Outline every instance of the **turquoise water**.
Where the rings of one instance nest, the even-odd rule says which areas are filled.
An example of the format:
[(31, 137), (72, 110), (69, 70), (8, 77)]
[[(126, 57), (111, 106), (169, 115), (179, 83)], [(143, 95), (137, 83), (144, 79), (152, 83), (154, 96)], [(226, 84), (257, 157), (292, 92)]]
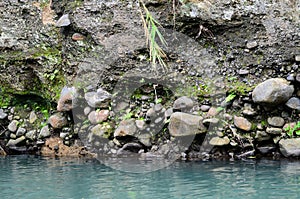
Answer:
[(128, 173), (111, 169), (95, 161), (64, 159), (46, 158), (30, 156), (11, 156), (9, 157), (0, 157), (0, 198), (40, 198), (121, 198), (163, 199), (168, 198), (277, 198), (300, 198), (300, 162), (276, 161), (247, 161), (225, 162), (221, 161), (203, 162), (177, 162), (166, 168), (153, 172), (142, 174)]

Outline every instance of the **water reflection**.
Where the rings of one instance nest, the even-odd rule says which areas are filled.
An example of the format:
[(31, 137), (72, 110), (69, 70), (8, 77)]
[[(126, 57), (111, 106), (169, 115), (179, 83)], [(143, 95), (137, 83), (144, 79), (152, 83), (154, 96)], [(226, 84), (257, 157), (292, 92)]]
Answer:
[(116, 198), (202, 198), (294, 198), (299, 198), (300, 170), (300, 162), (277, 161), (223, 162), (216, 161), (206, 162), (176, 162), (166, 168), (152, 172), (146, 173), (129, 173), (112, 169), (94, 161), (79, 159), (62, 159), (44, 158), (29, 156), (18, 156), (16, 157), (0, 157), (0, 190), (1, 198)]

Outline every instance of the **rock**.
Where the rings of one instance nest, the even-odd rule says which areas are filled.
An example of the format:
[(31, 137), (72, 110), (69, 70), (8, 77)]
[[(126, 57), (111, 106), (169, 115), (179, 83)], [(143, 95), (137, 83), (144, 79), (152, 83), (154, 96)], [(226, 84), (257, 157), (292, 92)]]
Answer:
[(85, 93), (85, 98), (89, 106), (94, 107), (100, 107), (102, 103), (107, 102), (110, 98), (111, 100), (111, 94), (101, 88), (100, 88), (96, 91), (98, 92), (89, 92)]
[(36, 134), (36, 130), (30, 130), (32, 131), (28, 131), (25, 135), (26, 138), (32, 141), (36, 139), (37, 138)]
[(279, 128), (268, 127), (266, 130), (266, 131), (268, 134), (277, 135), (281, 135), (282, 131), (282, 130), (283, 129)]
[(264, 131), (257, 131), (256, 134), (255, 139), (260, 142), (263, 141), (270, 140), (271, 138), (271, 136)]
[(285, 105), (290, 108), (296, 110), (300, 111), (300, 99), (297, 97), (293, 97), (291, 98), (287, 101)]
[(168, 108), (165, 112), (165, 118), (169, 118), (173, 113), (173, 109), (172, 108)]
[(176, 110), (180, 110), (184, 112), (189, 112), (193, 108), (194, 104), (193, 100), (188, 97), (184, 96), (183, 96), (179, 98), (174, 101), (173, 105), (173, 109)]
[(155, 112), (160, 112), (163, 108), (164, 107), (160, 104), (155, 104), (153, 108)]
[(6, 119), (8, 115), (9, 114), (5, 113), (3, 109), (0, 109), (0, 119)]
[(300, 73), (297, 73), (296, 78), (296, 80), (299, 84), (300, 82)]
[(257, 149), (261, 154), (269, 154), (275, 151), (276, 151), (276, 146), (273, 144), (268, 144), (270, 145), (262, 146), (258, 146)]
[(8, 130), (12, 132), (16, 132), (18, 127), (17, 128), (18, 122), (17, 120), (13, 120), (13, 122), (12, 120), (8, 126)]
[(239, 76), (240, 75), (245, 75), (249, 74), (249, 70), (241, 69), (238, 71)]
[(61, 113), (57, 113), (53, 114), (53, 115), (49, 117), (48, 121), (51, 126), (55, 129), (60, 129), (65, 126), (67, 125), (67, 120), (65, 116)]
[(37, 116), (34, 111), (31, 111), (29, 117), (29, 123), (33, 124), (37, 119)]
[(16, 133), (16, 136), (19, 137), (25, 134), (26, 133), (26, 129), (21, 127), (19, 128), (18, 129)]
[(88, 115), (91, 111), (91, 107), (88, 106), (84, 108), (84, 115)]
[(7, 147), (14, 146), (21, 144), (22, 142), (26, 140), (25, 136), (22, 136), (14, 140), (12, 139), (10, 139), (6, 145)]
[(246, 118), (242, 117), (240, 117), (234, 116), (234, 125), (238, 128), (245, 131), (250, 131), (252, 127), (251, 121), (250, 123)]
[(289, 139), (283, 139), (279, 141), (280, 152), (286, 157), (290, 157), (293, 156), (295, 157), (300, 156), (300, 138), (293, 138)]
[(152, 145), (151, 140), (151, 135), (147, 133), (143, 133), (145, 134), (141, 134), (137, 136), (138, 140), (144, 145), (147, 147), (150, 147)]
[(145, 121), (143, 120), (136, 120), (136, 126), (137, 126), (139, 130), (143, 130), (145, 127)]
[(258, 43), (255, 41), (249, 41), (248, 43), (247, 41), (246, 48), (248, 49), (252, 49), (258, 46)]
[(4, 156), (7, 155), (7, 154), (4, 149), (0, 146), (0, 156)]
[(107, 120), (109, 115), (109, 110), (102, 110), (98, 111), (93, 111), (89, 113), (88, 117), (89, 121), (93, 124), (97, 124)]
[(135, 119), (131, 118), (133, 119), (124, 120), (120, 122), (119, 127), (115, 130), (114, 135), (114, 137), (120, 137), (129, 135), (132, 136), (136, 134), (137, 130), (137, 128), (135, 124)]
[(45, 126), (41, 128), (43, 129), (41, 129), (39, 134), (38, 137), (39, 139), (43, 139), (44, 138), (50, 137), (51, 133), (49, 129), (48, 125)]
[(66, 15), (62, 15), (56, 23), (55, 25), (58, 27), (62, 27), (67, 26), (71, 24), (71, 22), (69, 18), (69, 14), (64, 14)]
[(294, 89), (293, 85), (289, 85), (288, 81), (282, 78), (271, 78), (273, 79), (269, 79), (255, 87), (255, 88), (252, 93), (253, 102), (268, 106), (275, 106), (286, 102), (292, 95), (294, 91)]
[(96, 137), (99, 138), (104, 138), (103, 135), (104, 135), (106, 131), (104, 127), (102, 126), (104, 125), (98, 124), (91, 129), (91, 133), (89, 135), (89, 142), (93, 142)]
[(269, 117), (267, 120), (268, 124), (275, 127), (283, 127), (285, 122), (283, 118), (279, 117)]
[(209, 142), (210, 145), (219, 146), (228, 145), (230, 143), (230, 139), (226, 136), (221, 138), (219, 137), (213, 137)]
[(85, 36), (81, 35), (83, 34), (78, 33), (74, 33), (72, 36), (72, 40), (77, 41), (81, 41), (85, 39)]
[(206, 117), (214, 117), (218, 115), (220, 111), (221, 110), (216, 109), (218, 108), (212, 107), (208, 110), (208, 111), (206, 115)]
[(295, 57), (295, 61), (298, 62), (300, 62), (300, 55), (296, 55)]
[(201, 111), (205, 112), (210, 111), (208, 110), (212, 107), (208, 105), (201, 105), (200, 108)]
[(139, 150), (143, 148), (141, 144), (137, 143), (126, 143), (122, 148), (117, 151), (118, 156), (119, 155), (126, 154), (129, 152), (139, 153), (138, 152)]
[(68, 87), (64, 86), (60, 94), (60, 97), (57, 104), (57, 111), (68, 111), (72, 110), (73, 106), (72, 104), (72, 100), (76, 94), (76, 90), (75, 87)]
[(170, 122), (168, 127), (171, 135), (176, 137), (181, 136), (188, 136), (206, 132), (206, 128), (202, 123), (203, 118), (199, 116), (189, 114), (181, 112), (176, 112), (172, 114), (170, 118)]
[(212, 124), (213, 125), (217, 125), (219, 123), (219, 119), (217, 118), (208, 118), (210, 119), (205, 119), (203, 120), (203, 124), (208, 125)]

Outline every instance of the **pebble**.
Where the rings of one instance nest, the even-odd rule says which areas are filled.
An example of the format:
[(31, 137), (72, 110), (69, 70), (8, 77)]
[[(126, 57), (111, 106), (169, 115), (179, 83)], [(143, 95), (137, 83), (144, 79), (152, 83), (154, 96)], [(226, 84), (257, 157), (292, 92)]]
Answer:
[(290, 108), (296, 110), (300, 111), (300, 99), (297, 97), (293, 97), (291, 98), (287, 101), (285, 105)]
[(300, 73), (297, 73), (296, 78), (296, 80), (299, 84), (300, 82)]
[(255, 41), (249, 41), (248, 43), (247, 41), (246, 48), (248, 49), (252, 49), (258, 46), (258, 43)]
[(282, 131), (282, 129), (280, 128), (268, 127), (266, 130), (267, 133), (274, 135), (281, 135)]
[(240, 117), (234, 116), (234, 125), (238, 128), (245, 131), (250, 131), (252, 127), (251, 121), (250, 123), (246, 118), (242, 117)]
[(12, 132), (16, 132), (18, 127), (17, 128), (18, 122), (17, 120), (13, 120), (13, 122), (12, 120), (8, 126), (8, 130)]
[(72, 40), (77, 41), (81, 41), (85, 39), (85, 36), (79, 33), (74, 33), (72, 36)]
[(208, 110), (212, 107), (208, 105), (201, 105), (200, 110), (204, 112), (210, 111)]
[(29, 117), (29, 123), (31, 123), (31, 124), (35, 122), (37, 120), (37, 116), (34, 111), (31, 111)]
[(1, 109), (0, 110), (0, 119), (4, 119), (7, 118), (8, 114), (3, 111), (5, 110)]
[(16, 136), (19, 137), (25, 134), (26, 133), (26, 129), (21, 127), (19, 128), (18, 129), (16, 133)]
[(69, 14), (64, 14), (66, 15), (62, 15), (56, 23), (55, 25), (58, 27), (62, 27), (67, 26), (71, 24), (71, 22), (69, 18)]
[(239, 76), (240, 75), (245, 75), (249, 74), (249, 70), (241, 69), (238, 71)]
[(298, 62), (300, 62), (300, 55), (296, 55), (295, 57), (295, 61)]
[(283, 126), (285, 122), (283, 118), (279, 117), (269, 117), (267, 120), (268, 124), (275, 127), (283, 127)]

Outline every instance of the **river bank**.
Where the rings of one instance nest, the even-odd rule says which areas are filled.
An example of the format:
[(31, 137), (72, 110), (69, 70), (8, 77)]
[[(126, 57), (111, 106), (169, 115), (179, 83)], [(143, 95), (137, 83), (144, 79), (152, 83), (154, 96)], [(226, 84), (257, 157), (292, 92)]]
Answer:
[(77, 1), (1, 2), (0, 7), (1, 14), (0, 61), (1, 102), (0, 107), (0, 154), (20, 154), (27, 153), (56, 156), (140, 156), (146, 158), (166, 157), (173, 159), (192, 159), (229, 158), (235, 159), (267, 157), (276, 158), (296, 158), (300, 155), (299, 120), (300, 100), (299, 84), (300, 80), (299, 65), (300, 60), (299, 41), (299, 15), (297, 2), (292, 1), (286, 4), (265, 0), (261, 2), (235, 1), (145, 1), (145, 5), (161, 25), (160, 31), (168, 46), (161, 46), (165, 54), (162, 58), (168, 67), (155, 66), (148, 61), (153, 59), (149, 54), (140, 13), (146, 16), (147, 12), (135, 1), (115, 1)]

